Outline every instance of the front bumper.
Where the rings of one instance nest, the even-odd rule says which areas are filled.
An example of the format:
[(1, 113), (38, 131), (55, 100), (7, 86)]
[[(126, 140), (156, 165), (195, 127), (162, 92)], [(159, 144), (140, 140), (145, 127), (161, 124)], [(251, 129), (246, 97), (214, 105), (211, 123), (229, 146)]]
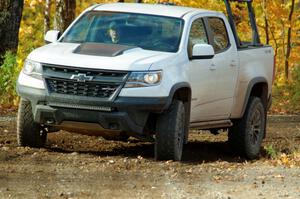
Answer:
[(150, 113), (159, 113), (167, 109), (169, 102), (168, 97), (157, 98), (129, 97), (118, 97), (112, 101), (102, 101), (96, 98), (58, 94), (49, 94), (47, 90), (28, 87), (17, 84), (17, 93), (23, 98), (30, 101), (32, 106), (32, 110), (35, 122), (47, 125), (59, 126), (65, 121), (70, 121), (92, 123), (97, 123), (106, 130), (116, 130), (125, 132), (142, 134)]

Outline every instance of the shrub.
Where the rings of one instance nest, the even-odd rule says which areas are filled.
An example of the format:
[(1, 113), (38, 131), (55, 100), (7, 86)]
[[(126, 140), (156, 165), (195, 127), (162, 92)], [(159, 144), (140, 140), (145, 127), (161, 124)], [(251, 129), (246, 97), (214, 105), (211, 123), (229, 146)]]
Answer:
[(17, 97), (15, 88), (16, 82), (18, 75), (18, 68), (17, 64), (16, 55), (11, 52), (6, 52), (6, 53), (3, 58), (3, 63), (0, 67), (0, 105), (5, 106), (9, 106), (16, 105), (17, 103)]
[(271, 145), (266, 146), (264, 148), (266, 153), (268, 157), (274, 159), (278, 156), (278, 151)]
[(300, 102), (299, 104), (300, 98), (300, 66), (299, 66), (293, 68), (292, 72), (291, 70), (292, 77), (290, 81), (278, 83), (279, 81), (274, 85), (273, 90), (273, 104), (271, 112), (275, 113), (286, 114), (286, 113), (291, 114), (299, 114), (300, 112)]

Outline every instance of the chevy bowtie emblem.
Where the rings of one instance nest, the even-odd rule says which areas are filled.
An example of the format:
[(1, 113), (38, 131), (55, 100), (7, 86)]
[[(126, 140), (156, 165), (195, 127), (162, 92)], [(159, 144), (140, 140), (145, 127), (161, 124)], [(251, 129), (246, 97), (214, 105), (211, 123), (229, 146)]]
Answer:
[(88, 76), (85, 74), (80, 73), (76, 75), (72, 75), (70, 78), (70, 79), (75, 80), (77, 80), (77, 82), (81, 82), (92, 81), (93, 80), (93, 76)]

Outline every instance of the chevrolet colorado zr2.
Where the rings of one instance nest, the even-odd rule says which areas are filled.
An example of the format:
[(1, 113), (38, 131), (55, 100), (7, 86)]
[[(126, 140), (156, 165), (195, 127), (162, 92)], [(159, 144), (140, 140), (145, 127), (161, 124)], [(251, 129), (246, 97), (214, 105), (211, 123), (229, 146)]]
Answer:
[(19, 106), (17, 125), (17, 138), (20, 146), (43, 147), (46, 141), (47, 133), (63, 130), (124, 140), (131, 136), (144, 140), (151, 140), (155, 142), (154, 156), (156, 160), (181, 160), (184, 145), (188, 140), (188, 133), (190, 128), (209, 130), (213, 132), (224, 129), (228, 130), (228, 140), (232, 150), (249, 159), (253, 159), (258, 157), (263, 139), (266, 133), (266, 113), (271, 103), (271, 90), (274, 73), (274, 53), (272, 47), (262, 44), (258, 33), (251, 1), (238, 1), (248, 5), (249, 15), (252, 31), (252, 41), (244, 42), (239, 39), (229, 1), (225, 0), (227, 16), (219, 12), (193, 8), (167, 5), (156, 5), (133, 3), (116, 3), (95, 5), (87, 9), (61, 34), (57, 30), (49, 31), (44, 38), (47, 44), (31, 52), (26, 60), (17, 82), (17, 92), (21, 98)]

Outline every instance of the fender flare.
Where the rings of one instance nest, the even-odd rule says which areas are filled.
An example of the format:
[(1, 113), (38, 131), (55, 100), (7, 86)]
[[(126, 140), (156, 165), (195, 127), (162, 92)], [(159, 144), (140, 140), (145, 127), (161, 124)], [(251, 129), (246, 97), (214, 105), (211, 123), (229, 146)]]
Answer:
[[(266, 78), (264, 77), (256, 77), (254, 78), (250, 81), (248, 85), (246, 94), (242, 110), (241, 115), (243, 116), (246, 110), (247, 105), (250, 97), (251, 92), (254, 86), (259, 83), (266, 83), (268, 86), (268, 82)], [(267, 97), (269, 97), (268, 95)]]
[[(164, 110), (167, 110), (171, 104), (175, 93), (176, 93), (176, 91), (182, 88), (187, 88), (191, 91), (190, 92), (192, 96), (192, 92), (190, 84), (187, 82), (180, 82), (178, 83), (177, 83), (174, 85), (172, 87), (169, 94), (166, 105), (165, 104)], [(190, 96), (189, 96), (190, 98), (192, 97)]]

